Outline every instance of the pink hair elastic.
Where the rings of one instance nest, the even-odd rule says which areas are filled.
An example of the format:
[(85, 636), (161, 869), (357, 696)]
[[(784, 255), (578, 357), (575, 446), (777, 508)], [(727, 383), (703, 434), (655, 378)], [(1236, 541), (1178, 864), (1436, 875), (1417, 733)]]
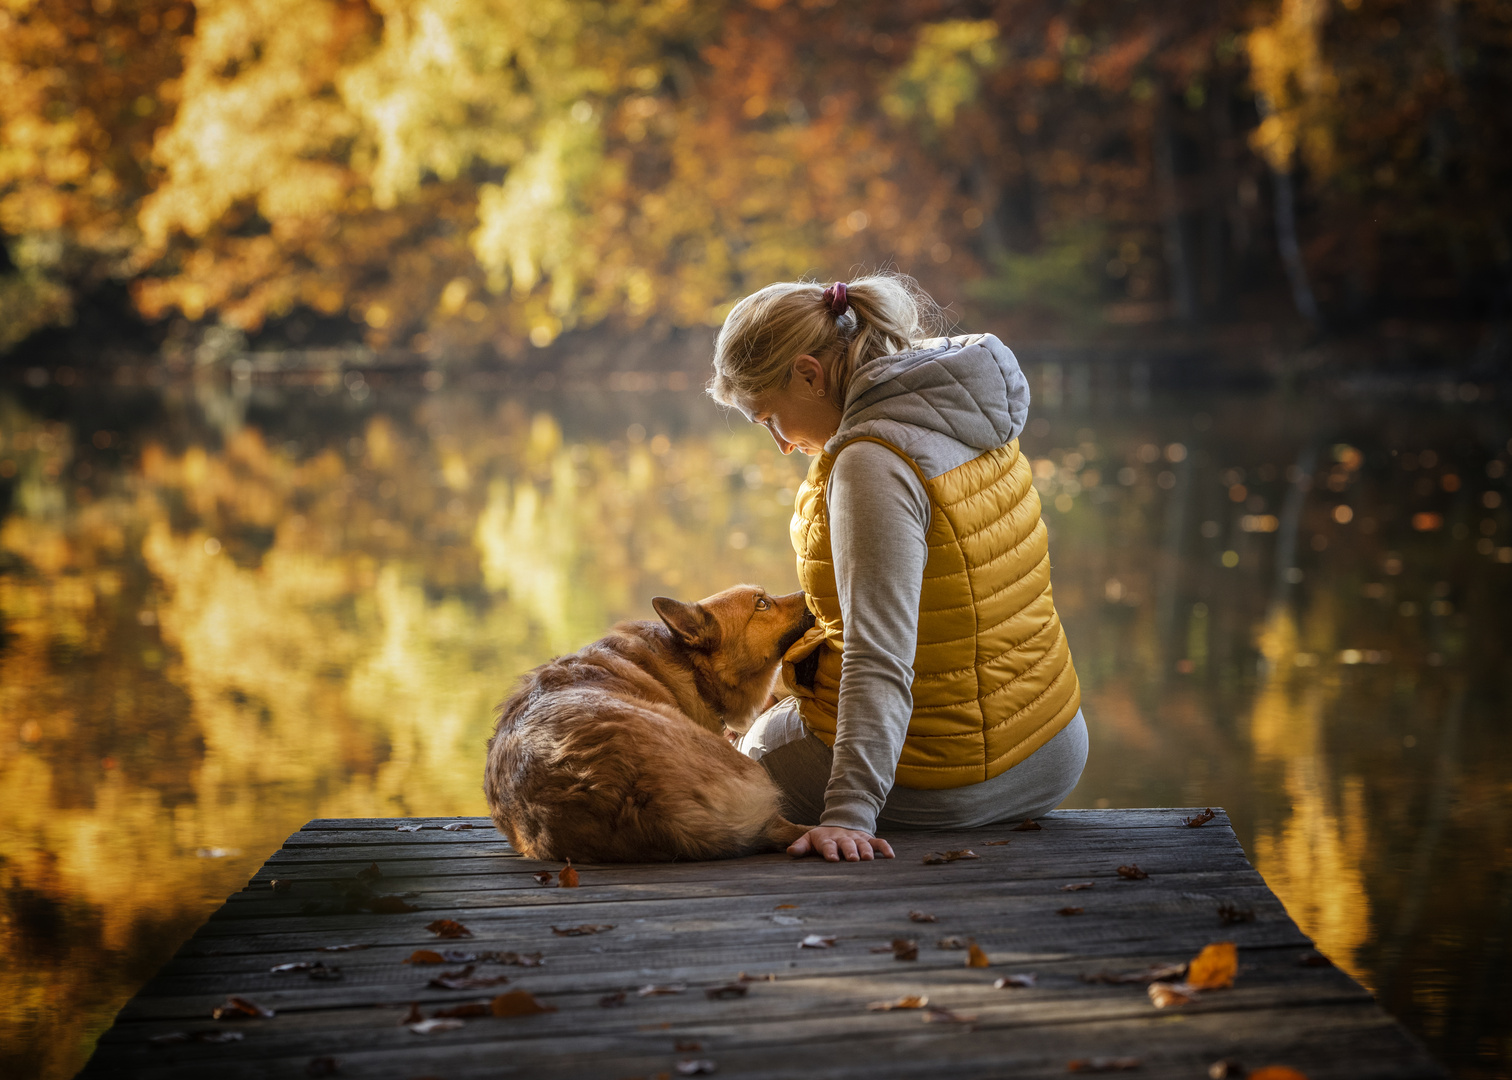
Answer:
[(837, 318), (843, 316), (849, 307), (846, 284), (842, 282), (837, 282), (823, 290), (823, 299), (827, 305), (830, 312)]

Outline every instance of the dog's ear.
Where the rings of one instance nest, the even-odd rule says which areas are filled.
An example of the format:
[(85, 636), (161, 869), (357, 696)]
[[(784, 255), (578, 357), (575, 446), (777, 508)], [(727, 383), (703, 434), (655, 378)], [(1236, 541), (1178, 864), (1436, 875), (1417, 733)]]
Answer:
[(718, 625), (714, 618), (700, 604), (683, 602), (667, 597), (653, 597), (652, 606), (665, 625), (678, 641), (687, 647), (706, 650), (717, 646), (719, 637)]

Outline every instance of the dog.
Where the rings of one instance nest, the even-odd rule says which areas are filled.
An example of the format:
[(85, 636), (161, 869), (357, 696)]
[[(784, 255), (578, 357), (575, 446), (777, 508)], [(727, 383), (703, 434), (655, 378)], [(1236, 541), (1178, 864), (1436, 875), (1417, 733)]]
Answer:
[(693, 603), (658, 596), (651, 602), (661, 622), (624, 622), (599, 641), (528, 672), (502, 706), (488, 748), (484, 787), (492, 819), (514, 849), (530, 858), (587, 862), (641, 862), (714, 859), (782, 849), (808, 831), (782, 817), (779, 791), (762, 767), (733, 748), (724, 732), (744, 733), (774, 692), (784, 652), (814, 624), (801, 592), (775, 597), (754, 586), (740, 585)]

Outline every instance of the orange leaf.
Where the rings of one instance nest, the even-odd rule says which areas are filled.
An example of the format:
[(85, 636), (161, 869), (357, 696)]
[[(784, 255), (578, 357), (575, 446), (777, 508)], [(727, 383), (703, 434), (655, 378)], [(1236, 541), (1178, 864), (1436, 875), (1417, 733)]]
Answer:
[(558, 887), (573, 888), (578, 887), (579, 883), (579, 876), (577, 870), (573, 868), (569, 858), (566, 866), (558, 875)]
[(965, 965), (972, 968), (985, 968), (990, 967), (990, 961), (987, 955), (974, 941), (969, 947)]
[(1281, 1066), (1265, 1066), (1248, 1074), (1248, 1080), (1308, 1080), (1305, 1074), (1289, 1067)]
[(1194, 999), (1189, 995), (1184, 993), (1173, 984), (1161, 982), (1152, 982), (1148, 988), (1148, 994), (1153, 1004), (1158, 1008), (1164, 1008), (1189, 1004)]
[(490, 1010), (494, 1016), (506, 1018), (540, 1014), (557, 1011), (555, 1006), (541, 1003), (529, 992), (522, 990), (513, 990), (495, 997), (490, 1003)]
[(1084, 914), (1084, 908), (1079, 906), (1067, 906), (1057, 909), (1056, 913), (1063, 916), (1074, 916)]
[(1033, 819), (1024, 821), (1010, 831), (1041, 831), (1042, 827)]
[(789, 904), (780, 904), (775, 906), (774, 910), (783, 910), (796, 909), (799, 905), (787, 903)]
[(436, 1010), (432, 1015), (436, 1018), (473, 1018), (489, 1015), (491, 1010), (488, 1004), (478, 1002), (476, 1003), (467, 1003)]
[(1134, 880), (1143, 880), (1148, 878), (1150, 875), (1135, 864), (1128, 865), (1122, 865), (1117, 868), (1118, 874), (1125, 879)]
[(1196, 989), (1204, 990), (1223, 988), (1231, 986), (1237, 973), (1237, 948), (1233, 942), (1220, 942), (1207, 945), (1190, 963), (1186, 982)]
[(426, 925), (426, 929), (441, 938), (458, 938), (472, 935), (470, 930), (464, 925), (454, 920), (448, 919), (437, 919)]
[(928, 996), (918, 995), (910, 995), (901, 997), (892, 1001), (880, 1001), (869, 1003), (866, 1008), (870, 1011), (891, 1011), (901, 1009), (921, 1009), (926, 1007), (928, 1003)]

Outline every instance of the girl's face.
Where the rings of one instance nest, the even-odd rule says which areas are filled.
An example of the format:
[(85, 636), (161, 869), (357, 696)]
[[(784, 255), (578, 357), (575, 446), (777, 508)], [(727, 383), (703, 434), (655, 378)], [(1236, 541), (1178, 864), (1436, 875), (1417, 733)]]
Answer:
[(784, 456), (796, 449), (811, 457), (819, 456), (824, 445), (837, 431), (841, 417), (841, 409), (832, 382), (824, 368), (813, 356), (803, 355), (794, 360), (792, 376), (786, 386), (737, 403), (751, 421), (766, 426)]

